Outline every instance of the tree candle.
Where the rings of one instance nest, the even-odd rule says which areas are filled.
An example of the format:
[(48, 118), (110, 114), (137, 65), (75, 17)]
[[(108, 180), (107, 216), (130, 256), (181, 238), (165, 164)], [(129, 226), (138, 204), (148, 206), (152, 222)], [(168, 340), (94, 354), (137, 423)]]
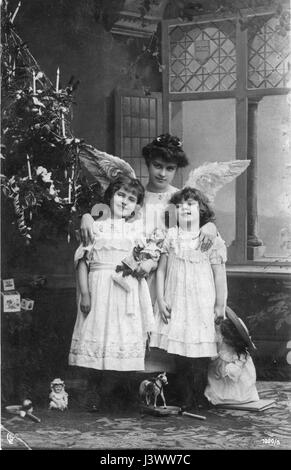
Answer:
[(30, 159), (29, 155), (27, 153), (27, 159), (28, 175), (28, 176), (31, 181), (32, 177), (31, 170)]
[(59, 85), (60, 75), (60, 71), (59, 66), (57, 70), (56, 81), (56, 92), (59, 92)]
[(64, 114), (65, 113), (61, 112), (61, 120), (62, 136), (65, 137), (66, 137), (65, 130), (65, 121)]
[(21, 5), (21, 1), (19, 1), (19, 2), (16, 9), (15, 10), (13, 15), (11, 19), (11, 23), (13, 23), (16, 16), (19, 10)]
[(69, 205), (71, 203), (71, 199), (72, 185), (72, 180), (73, 179), (69, 178), (69, 182), (68, 195), (68, 201)]
[(33, 77), (33, 93), (35, 96), (36, 92), (36, 77), (34, 69), (32, 73)]

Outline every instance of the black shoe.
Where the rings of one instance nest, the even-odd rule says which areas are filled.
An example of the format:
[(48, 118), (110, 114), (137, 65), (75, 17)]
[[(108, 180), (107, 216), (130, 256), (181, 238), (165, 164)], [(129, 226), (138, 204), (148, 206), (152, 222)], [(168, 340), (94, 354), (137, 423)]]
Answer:
[(207, 400), (207, 399), (204, 395), (202, 396), (196, 397), (195, 401), (195, 405), (197, 409), (208, 409), (212, 407), (211, 403)]
[(98, 412), (100, 409), (100, 404), (101, 400), (99, 395), (95, 390), (93, 390), (88, 391), (86, 396), (85, 407), (86, 411), (93, 412)]

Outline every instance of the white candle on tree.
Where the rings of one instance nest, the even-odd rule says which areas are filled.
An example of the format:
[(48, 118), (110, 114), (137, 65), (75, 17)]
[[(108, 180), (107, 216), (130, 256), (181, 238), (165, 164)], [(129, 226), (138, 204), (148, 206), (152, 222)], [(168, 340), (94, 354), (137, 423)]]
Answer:
[(57, 70), (56, 81), (56, 92), (59, 92), (59, 88), (60, 76), (60, 71), (59, 66)]
[(27, 155), (27, 162), (28, 172), (28, 176), (31, 181), (32, 178), (31, 167), (30, 162), (30, 158), (28, 154)]
[(36, 92), (36, 75), (34, 69), (32, 73), (33, 77), (33, 93), (35, 96)]
[(17, 6), (16, 10), (15, 10), (13, 15), (11, 19), (11, 23), (13, 23), (16, 16), (19, 10), (21, 5), (21, 1), (20, 1)]
[(65, 137), (66, 137), (65, 130), (65, 119), (64, 114), (65, 113), (61, 112), (61, 120), (62, 136)]
[(72, 180), (73, 179), (69, 178), (69, 182), (68, 197), (68, 203), (71, 203), (71, 199), (72, 187)]

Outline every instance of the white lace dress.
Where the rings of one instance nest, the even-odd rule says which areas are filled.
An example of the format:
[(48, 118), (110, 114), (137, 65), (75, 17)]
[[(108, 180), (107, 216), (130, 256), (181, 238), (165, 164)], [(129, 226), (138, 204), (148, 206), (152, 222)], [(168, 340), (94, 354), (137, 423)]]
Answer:
[[(143, 208), (143, 218), (145, 226), (145, 231), (148, 235), (156, 228), (166, 229), (165, 224), (165, 210), (172, 195), (179, 189), (170, 185), (167, 192), (157, 193), (146, 190)], [(174, 358), (169, 355), (164, 351), (157, 349), (152, 349), (147, 353), (145, 367), (148, 372), (159, 372), (163, 371), (172, 372), (176, 370)], [(153, 306), (156, 300), (156, 270), (150, 274), (147, 280), (149, 287)]]
[(116, 267), (124, 257), (131, 253), (136, 240), (142, 238), (143, 228), (142, 223), (138, 221), (131, 223), (124, 222), (123, 219), (114, 222), (114, 232), (110, 219), (99, 222), (94, 222), (94, 244), (85, 248), (80, 245), (75, 254), (75, 263), (85, 256), (90, 270), (89, 275), (89, 288), (91, 296), (91, 309), (87, 317), (81, 312), (78, 300), (78, 311), (69, 354), (69, 365), (100, 369), (125, 371), (134, 370), (144, 370), (145, 346), (148, 332), (152, 329), (154, 320), (152, 306), (148, 286), (146, 280), (137, 281), (129, 275), (126, 279), (132, 290), (128, 293), (112, 279)]
[(151, 335), (150, 346), (160, 348), (170, 353), (188, 357), (211, 357), (217, 354), (216, 338), (214, 318), (215, 288), (211, 264), (220, 264), (226, 262), (226, 245), (218, 235), (209, 251), (202, 252), (199, 247), (199, 238), (194, 240), (191, 233), (175, 227), (168, 230), (164, 245), (164, 250), (168, 257), (166, 273), (164, 298), (171, 308), (171, 317), (168, 324), (164, 323), (160, 315), (157, 303), (154, 308), (156, 323)]
[(208, 384), (205, 390), (205, 395), (210, 402), (214, 405), (223, 404), (241, 404), (259, 400), (258, 393), (256, 387), (256, 370), (252, 359), (249, 354), (245, 357), (244, 353), (239, 357), (232, 347), (222, 342), (218, 356), (212, 359), (208, 371)]

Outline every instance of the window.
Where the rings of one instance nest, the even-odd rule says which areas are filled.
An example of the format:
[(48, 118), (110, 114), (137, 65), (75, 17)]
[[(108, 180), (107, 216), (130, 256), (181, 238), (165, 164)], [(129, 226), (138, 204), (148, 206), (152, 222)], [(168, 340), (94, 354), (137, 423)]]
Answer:
[[(281, 263), (291, 260), (291, 228), (290, 205), (291, 169), (290, 151), (287, 130), (290, 125), (290, 105), (287, 98), (290, 90), (291, 67), (290, 54), (290, 33), (287, 27), (283, 34), (279, 18), (269, 11), (257, 13), (244, 11), (248, 27), (241, 27), (240, 17), (213, 19), (198, 17), (189, 24), (173, 20), (163, 21), (163, 60), (166, 66), (163, 81), (164, 119), (169, 131), (174, 132), (181, 136), (192, 167), (208, 161), (251, 158), (251, 166), (234, 183), (227, 186), (218, 194), (216, 201), (217, 224), (229, 247), (229, 264), (252, 264)], [(183, 172), (181, 184), (186, 180), (188, 170)]]

